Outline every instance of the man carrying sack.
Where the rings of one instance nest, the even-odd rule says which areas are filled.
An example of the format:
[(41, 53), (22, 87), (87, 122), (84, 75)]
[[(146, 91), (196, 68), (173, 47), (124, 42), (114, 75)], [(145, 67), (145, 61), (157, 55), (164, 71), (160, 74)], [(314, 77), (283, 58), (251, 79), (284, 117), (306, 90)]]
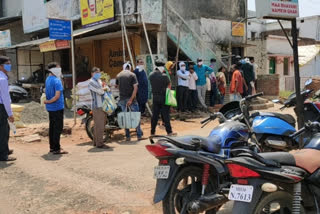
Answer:
[[(116, 84), (118, 85), (120, 94), (120, 99), (119, 104), (122, 109), (123, 112), (139, 112), (139, 106), (136, 100), (136, 97), (138, 89), (138, 82), (136, 76), (132, 71), (131, 73), (131, 66), (128, 62), (123, 65), (123, 71), (118, 74), (116, 80)], [(136, 128), (137, 135), (138, 141), (142, 140), (143, 138), (143, 133), (141, 129), (140, 122)], [(131, 130), (127, 129), (125, 130), (126, 134), (126, 141), (131, 141), (130, 131)]]

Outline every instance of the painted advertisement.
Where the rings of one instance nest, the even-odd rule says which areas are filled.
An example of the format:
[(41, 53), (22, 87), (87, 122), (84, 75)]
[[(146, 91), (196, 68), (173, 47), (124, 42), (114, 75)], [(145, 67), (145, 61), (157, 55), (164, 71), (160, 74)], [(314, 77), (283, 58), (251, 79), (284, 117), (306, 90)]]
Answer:
[(256, 5), (257, 17), (260, 18), (266, 17), (269, 18), (279, 18), (292, 19), (298, 17), (299, 17), (299, 4), (298, 0), (256, 0)]
[(81, 16), (82, 25), (85, 27), (89, 27), (100, 24), (110, 22), (114, 20), (114, 1), (112, 0), (80, 0)]
[(245, 24), (243, 23), (236, 22), (232, 22), (232, 36), (243, 37), (245, 34)]
[(11, 37), (10, 30), (6, 30), (4, 31), (0, 31), (0, 48), (9, 47), (11, 46)]
[(23, 21), (23, 27), (24, 33), (29, 33), (43, 29), (48, 28), (47, 10), (46, 5), (43, 0), (23, 0), (23, 7), (22, 11)]

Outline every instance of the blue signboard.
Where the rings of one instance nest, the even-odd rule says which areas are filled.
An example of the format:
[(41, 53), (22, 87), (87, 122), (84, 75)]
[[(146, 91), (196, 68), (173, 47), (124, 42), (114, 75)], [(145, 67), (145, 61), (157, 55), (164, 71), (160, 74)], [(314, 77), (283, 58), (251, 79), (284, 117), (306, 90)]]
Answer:
[(49, 19), (49, 35), (50, 39), (63, 40), (71, 40), (71, 21), (54, 19)]

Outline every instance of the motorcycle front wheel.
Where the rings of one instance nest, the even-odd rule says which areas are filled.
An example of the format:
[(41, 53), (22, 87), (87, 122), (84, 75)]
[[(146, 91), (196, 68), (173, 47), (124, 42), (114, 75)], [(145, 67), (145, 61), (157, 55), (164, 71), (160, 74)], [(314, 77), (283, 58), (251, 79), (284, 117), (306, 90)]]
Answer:
[[(94, 137), (94, 121), (92, 116), (88, 118), (86, 122), (86, 131), (88, 136), (92, 141)], [(111, 137), (111, 133), (109, 131), (105, 130), (104, 135), (104, 142), (108, 142), (106, 141)]]
[[(293, 196), (287, 192), (279, 191), (278, 192), (270, 193), (263, 195), (258, 204), (254, 212), (254, 214), (291, 214), (292, 212), (292, 208)], [(305, 214), (305, 211), (303, 206), (301, 204), (300, 214)]]
[[(196, 199), (201, 195), (202, 187), (202, 174), (203, 170), (202, 167), (193, 166), (189, 166), (182, 169), (177, 175), (166, 196), (163, 202), (163, 213), (168, 214), (185, 213), (187, 214), (187, 207), (188, 203)], [(217, 185), (216, 181), (212, 179), (209, 179), (209, 183), (206, 189), (206, 193), (215, 192)], [(220, 208), (216, 208), (205, 212), (207, 214), (215, 214)], [(209, 177), (212, 178), (212, 176)]]

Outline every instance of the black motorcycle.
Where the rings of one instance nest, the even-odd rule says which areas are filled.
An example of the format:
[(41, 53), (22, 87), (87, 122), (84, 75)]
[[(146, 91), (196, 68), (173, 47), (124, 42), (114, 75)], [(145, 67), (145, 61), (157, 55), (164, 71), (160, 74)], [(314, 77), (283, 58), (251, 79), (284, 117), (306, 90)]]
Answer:
[(315, 213), (320, 213), (320, 122), (307, 122), (305, 127), (290, 136), (291, 138), (295, 139), (304, 135), (310, 136), (302, 150), (299, 150), (288, 153), (284, 152), (280, 152), (257, 154), (251, 151), (239, 150), (234, 150), (233, 153), (237, 153), (237, 157), (225, 160), (231, 175), (234, 179), (234, 183), (230, 188), (228, 199), (235, 201), (232, 213), (236, 214), (241, 213), (253, 214), (276, 213), (286, 214)]
[[(84, 116), (84, 118), (82, 120), (82, 124), (85, 124), (86, 133), (91, 140), (93, 140), (94, 136), (94, 123), (93, 116), (91, 108), (90, 108), (86, 106), (83, 106), (77, 109), (77, 114), (80, 116)], [(119, 107), (117, 107), (117, 108), (112, 114), (107, 116), (104, 135), (104, 139), (105, 143), (108, 139), (111, 139), (111, 137), (114, 132), (115, 131), (120, 130), (120, 128), (117, 121), (117, 114), (121, 112), (121, 108)]]

